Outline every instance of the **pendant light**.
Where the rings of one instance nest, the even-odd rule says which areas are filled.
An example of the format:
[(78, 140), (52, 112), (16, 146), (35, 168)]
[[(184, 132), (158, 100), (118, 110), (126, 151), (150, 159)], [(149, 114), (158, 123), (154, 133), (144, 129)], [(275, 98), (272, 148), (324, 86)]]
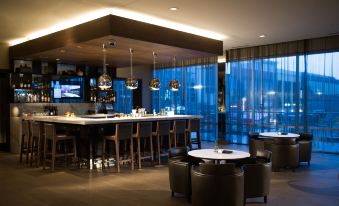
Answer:
[[(149, 85), (150, 90), (155, 91), (159, 90), (160, 88), (160, 80), (154, 77), (152, 77), (154, 78), (150, 80)], [(154, 74), (156, 62), (156, 54), (153, 50), (153, 74)]]
[[(174, 79), (175, 80), (171, 80), (169, 86), (171, 91), (178, 91), (180, 87), (180, 82), (178, 80)], [(174, 55), (173, 62), (173, 68), (175, 68), (176, 61), (176, 57)]]
[(111, 77), (107, 74), (106, 63), (106, 51), (105, 44), (102, 45), (103, 59), (103, 73), (98, 79), (98, 86), (100, 90), (107, 90), (112, 87), (112, 82)]
[(133, 57), (133, 51), (130, 47), (130, 77), (126, 79), (126, 85), (127, 89), (129, 89), (133, 90), (138, 88), (138, 80), (134, 78), (133, 77), (132, 69)]

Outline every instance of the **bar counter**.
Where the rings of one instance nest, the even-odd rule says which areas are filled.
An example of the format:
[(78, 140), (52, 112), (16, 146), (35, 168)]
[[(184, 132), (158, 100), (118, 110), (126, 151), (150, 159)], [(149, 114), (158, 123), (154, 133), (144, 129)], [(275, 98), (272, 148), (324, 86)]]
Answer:
[(117, 123), (132, 122), (134, 123), (144, 121), (152, 122), (161, 121), (170, 121), (182, 119), (186, 120), (195, 119), (200, 119), (203, 117), (199, 115), (163, 115), (165, 116), (157, 115), (148, 115), (141, 117), (129, 117), (131, 116), (123, 117), (114, 117), (110, 115), (97, 114), (95, 115), (81, 115), (72, 117), (64, 116), (31, 116), (25, 117), (22, 119), (44, 123), (50, 123), (72, 127), (78, 128), (80, 131), (80, 140), (78, 142), (82, 148), (88, 148), (89, 160), (89, 169), (92, 170), (94, 162), (94, 139), (98, 136), (100, 128), (109, 126), (113, 125)]
[(174, 120), (181, 119), (200, 119), (203, 117), (199, 115), (166, 115), (162, 116), (158, 115), (154, 116), (152, 115), (148, 115), (141, 117), (113, 117), (109, 115), (81, 115), (79, 116), (70, 117), (62, 116), (32, 116), (26, 117), (23, 119), (42, 122), (56, 123), (63, 124), (89, 125), (108, 124), (120, 123), (125, 122), (129, 122), (150, 121)]

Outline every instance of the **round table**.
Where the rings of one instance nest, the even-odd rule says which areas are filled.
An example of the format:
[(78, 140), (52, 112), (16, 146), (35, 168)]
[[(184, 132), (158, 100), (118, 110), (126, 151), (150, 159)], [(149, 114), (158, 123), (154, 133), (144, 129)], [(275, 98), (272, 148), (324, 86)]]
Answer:
[(202, 159), (215, 160), (218, 162), (218, 161), (223, 160), (228, 160), (241, 159), (245, 158), (250, 157), (250, 154), (247, 152), (245, 152), (237, 150), (230, 150), (233, 152), (229, 154), (225, 153), (221, 153), (217, 152), (213, 149), (200, 149), (198, 150), (193, 150), (188, 152), (188, 155), (194, 157)]
[(262, 133), (259, 133), (259, 137), (262, 138), (299, 138), (300, 135), (298, 134), (291, 133), (283, 134), (276, 132), (266, 132)]

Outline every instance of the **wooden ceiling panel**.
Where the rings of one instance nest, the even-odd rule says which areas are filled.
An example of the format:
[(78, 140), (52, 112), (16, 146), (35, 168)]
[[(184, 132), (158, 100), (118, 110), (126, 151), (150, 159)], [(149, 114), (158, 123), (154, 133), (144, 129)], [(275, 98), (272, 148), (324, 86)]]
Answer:
[[(124, 67), (130, 65), (130, 57), (129, 48), (134, 49), (133, 58), (133, 65), (148, 65), (153, 63), (153, 57), (152, 55), (153, 51), (157, 53), (157, 63), (167, 63), (171, 61), (175, 55), (178, 61), (185, 59), (188, 59), (200, 57), (208, 57), (213, 56), (213, 54), (169, 46), (148, 42), (119, 37), (110, 35), (105, 37), (100, 38), (80, 43), (70, 45), (56, 49), (25, 56), (26, 59), (55, 61), (60, 58), (60, 62), (78, 64), (97, 65), (101, 65), (103, 60), (102, 44), (107, 45), (106, 49), (107, 59), (107, 64), (114, 67)], [(110, 46), (109, 42), (115, 42), (115, 46)]]
[[(222, 42), (199, 36), (158, 26), (110, 15), (104, 17), (67, 29), (17, 45), (10, 47), (10, 59), (21, 59), (44, 60), (51, 62), (58, 60), (63, 63), (94, 65), (98, 66), (102, 64), (103, 55), (102, 50), (102, 43), (107, 45), (107, 62), (110, 66), (117, 67), (124, 67), (130, 65), (130, 57), (129, 48), (134, 49), (133, 58), (133, 65), (148, 65), (153, 63), (152, 51), (157, 52), (157, 63), (169, 63), (175, 55), (178, 61), (186, 59), (215, 56), (222, 54)], [(117, 42), (114, 47), (108, 45), (112, 41)]]

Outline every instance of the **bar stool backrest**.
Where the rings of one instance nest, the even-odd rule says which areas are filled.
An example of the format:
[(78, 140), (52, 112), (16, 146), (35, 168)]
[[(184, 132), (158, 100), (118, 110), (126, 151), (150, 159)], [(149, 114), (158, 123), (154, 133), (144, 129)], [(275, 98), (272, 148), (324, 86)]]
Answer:
[(31, 125), (32, 136), (35, 137), (39, 137), (41, 133), (40, 132), (40, 123), (36, 122), (32, 122)]
[(26, 140), (27, 137), (28, 139), (31, 133), (29, 132), (31, 132), (30, 129), (30, 121), (26, 120), (23, 120), (22, 123), (22, 136), (23, 134)]
[(137, 132), (139, 135), (139, 137), (148, 137), (152, 135), (152, 122), (139, 122), (138, 125)]
[(116, 124), (116, 136), (118, 139), (119, 140), (125, 140), (130, 139), (132, 138), (133, 130), (133, 123), (120, 123)]
[(178, 134), (184, 134), (186, 129), (186, 120), (175, 120), (176, 132)]
[(189, 128), (191, 132), (199, 132), (200, 130), (200, 120), (198, 119), (193, 119), (189, 120)]
[(50, 124), (46, 123), (44, 124), (45, 132), (46, 139), (53, 139), (55, 135), (55, 128), (54, 124)]
[(157, 126), (157, 130), (159, 131), (157, 131), (160, 136), (167, 135), (171, 134), (170, 133), (170, 122), (168, 121), (158, 121)]

